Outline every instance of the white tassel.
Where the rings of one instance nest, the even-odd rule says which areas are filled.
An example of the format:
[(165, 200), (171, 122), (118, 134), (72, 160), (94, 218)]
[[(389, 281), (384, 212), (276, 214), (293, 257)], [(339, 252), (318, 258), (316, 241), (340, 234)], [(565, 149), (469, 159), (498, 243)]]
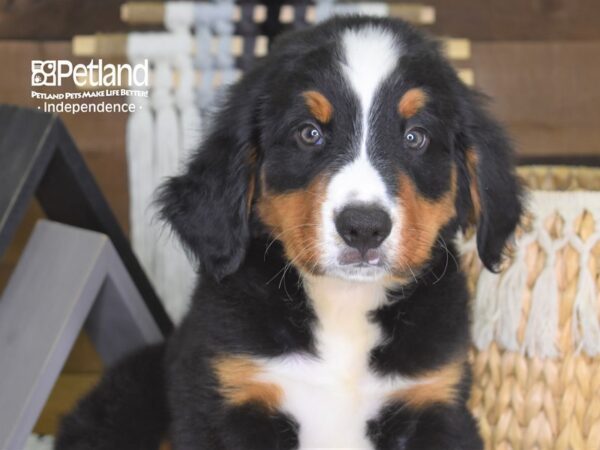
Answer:
[[(179, 111), (180, 148), (178, 165), (180, 171), (194, 150), (198, 148), (201, 138), (201, 120), (199, 112), (194, 101), (194, 75), (192, 61), (187, 55), (180, 55), (176, 63), (180, 75), (178, 88), (176, 92), (176, 100)], [(170, 316), (178, 324), (189, 308), (189, 301), (196, 276), (191, 262), (182, 248), (172, 235), (172, 245), (171, 262), (176, 269), (177, 291), (173, 293), (173, 300), (170, 307)]]
[[(179, 151), (177, 164), (178, 168), (176, 172), (180, 172), (189, 155), (199, 146), (201, 135), (201, 122), (199, 112), (194, 102), (193, 68), (191, 60), (181, 54), (176, 63), (179, 70), (179, 82), (176, 94), (176, 101), (179, 112)], [(171, 317), (175, 323), (179, 323), (189, 308), (189, 301), (196, 276), (191, 262), (175, 237), (171, 234), (168, 245), (168, 262), (175, 271), (171, 275), (173, 279), (169, 284), (174, 290), (170, 293), (168, 310)]]
[(546, 265), (537, 279), (532, 293), (531, 306), (524, 337), (523, 350), (530, 356), (546, 357), (553, 358), (558, 356), (556, 345), (559, 321), (559, 298), (558, 285), (555, 267), (557, 253), (567, 242), (566, 237), (554, 242), (545, 229), (542, 218), (538, 218), (536, 225), (538, 232), (538, 242), (546, 253)]
[(194, 96), (195, 73), (193, 66), (193, 51), (192, 47), (193, 37), (191, 30), (194, 24), (196, 5), (192, 2), (166, 2), (165, 7), (165, 27), (176, 35), (181, 44), (177, 46), (176, 53), (171, 57), (178, 75), (178, 81), (175, 93), (175, 101), (178, 109), (179, 139), (180, 148), (177, 162), (179, 166), (186, 161), (187, 157), (199, 145), (201, 124), (199, 112), (195, 105)]
[[(591, 251), (600, 239), (600, 233), (595, 233), (587, 239), (586, 244), (577, 249), (580, 254), (580, 269), (577, 292), (574, 302), (572, 321), (572, 326), (574, 341), (578, 351), (582, 349), (590, 356), (594, 357), (600, 353), (600, 324), (598, 318), (597, 296), (596, 281), (592, 273), (589, 268), (588, 264)], [(579, 237), (571, 241), (575, 247), (575, 242), (581, 243)]]
[[(178, 74), (178, 82), (174, 98), (177, 109), (177, 137), (176, 141), (177, 147), (170, 156), (169, 166), (171, 171), (167, 176), (175, 175), (181, 171), (188, 156), (199, 144), (201, 127), (199, 113), (194, 103), (194, 73), (192, 59), (192, 39), (191, 28), (194, 22), (195, 6), (192, 2), (167, 2), (165, 8), (165, 27), (175, 35), (182, 44), (173, 49), (175, 54), (170, 55)], [(171, 318), (175, 323), (179, 323), (189, 308), (189, 302), (194, 281), (196, 277), (191, 263), (174, 235), (165, 233), (161, 242), (162, 257), (160, 263), (163, 271), (164, 297), (165, 306)]]
[[(194, 2), (180, 1), (175, 2), (165, 2), (164, 23), (165, 27), (168, 31), (176, 33), (188, 31), (192, 26), (194, 22), (195, 7)], [(188, 51), (181, 48), (176, 50), (179, 51)]]
[(198, 67), (202, 69), (208, 68), (214, 66), (214, 59), (211, 51), (212, 33), (210, 29), (210, 25), (214, 19), (214, 5), (204, 2), (199, 2), (195, 4), (195, 26), (196, 48), (195, 57)]
[(136, 111), (129, 116), (126, 133), (129, 183), (130, 211), (130, 224), (132, 245), (146, 273), (151, 277), (154, 272), (154, 244), (148, 231), (151, 221), (151, 216), (148, 207), (151, 201), (154, 189), (151, 176), (153, 168), (153, 148), (152, 131), (154, 123), (149, 104), (145, 98), (134, 97), (129, 100), (136, 105)]
[(155, 76), (155, 84), (152, 96), (153, 105), (155, 109), (156, 120), (155, 131), (155, 140), (156, 144), (154, 172), (155, 183), (157, 186), (164, 181), (166, 177), (176, 174), (179, 155), (179, 125), (171, 90), (171, 86), (172, 72), (168, 61), (162, 60), (156, 63)]
[(523, 347), (528, 356), (548, 357), (553, 358), (558, 356), (556, 345), (556, 337), (558, 329), (558, 317), (559, 309), (558, 288), (555, 273), (555, 269), (552, 261), (542, 272), (539, 276), (535, 284), (532, 294), (532, 302), (525, 333)]
[(185, 163), (192, 152), (198, 148), (202, 137), (201, 133), (202, 125), (199, 111), (194, 100), (195, 87), (194, 84), (194, 73), (192, 61), (182, 56), (181, 60), (176, 63), (179, 73), (179, 81), (178, 88), (176, 92), (176, 100), (179, 112), (179, 132), (181, 149), (179, 157), (179, 165)]
[[(154, 183), (156, 188), (169, 177), (177, 174), (180, 151), (179, 125), (172, 95), (171, 83), (172, 75), (169, 61), (163, 59), (156, 62), (155, 79), (155, 84), (152, 98), (156, 113)], [(179, 293), (180, 283), (178, 276), (178, 265), (174, 262), (177, 258), (178, 249), (170, 234), (161, 233), (157, 246), (157, 257), (155, 275), (158, 290), (163, 300), (165, 307), (170, 315), (179, 310), (182, 300)]]
[[(151, 279), (154, 273), (154, 236), (150, 231), (151, 214), (148, 208), (152, 198), (154, 187), (152, 178), (153, 162), (153, 142), (152, 131), (154, 127), (154, 122), (149, 101), (144, 97), (133, 96), (128, 100), (135, 105), (135, 109), (128, 119), (126, 133), (126, 150), (128, 166), (130, 209), (130, 233), (133, 249), (146, 273)], [(127, 50), (129, 59), (132, 63), (140, 62), (144, 51), (143, 43), (135, 36), (129, 37)]]
[[(201, 121), (199, 112), (194, 101), (193, 68), (191, 60), (182, 55), (177, 64), (180, 74), (179, 85), (176, 94), (176, 98), (179, 114), (180, 147), (178, 165), (180, 171), (190, 154), (199, 147), (201, 136)], [(189, 308), (189, 303), (196, 275), (191, 262), (175, 237), (171, 235), (171, 254), (173, 267), (176, 269), (175, 280), (177, 284), (177, 289), (173, 294), (173, 299), (170, 309), (171, 318), (178, 324)]]
[(499, 315), (495, 332), (498, 343), (508, 350), (515, 351), (519, 351), (518, 335), (518, 331), (522, 315), (522, 303), (527, 281), (528, 270), (525, 257), (528, 246), (534, 241), (534, 236), (530, 235), (526, 235), (520, 238), (516, 246), (516, 252), (515, 257), (510, 266), (502, 276), (500, 282), (498, 292), (498, 305)]
[[(200, 127), (194, 119), (193, 100), (193, 71), (191, 67), (192, 41), (189, 31), (194, 19), (195, 4), (178, 3), (174, 7), (169, 3), (166, 12), (167, 27), (178, 32), (168, 33), (131, 33), (128, 38), (128, 53), (130, 60), (146, 58), (154, 62), (154, 85), (151, 91), (151, 101), (156, 116), (150, 114), (149, 104), (144, 105), (139, 116), (132, 115), (128, 129), (127, 148), (130, 165), (130, 188), (132, 192), (132, 218), (131, 223), (134, 245), (147, 272), (172, 319), (176, 321), (186, 312), (192, 284), (195, 278), (192, 268), (179, 244), (165, 230), (164, 224), (159, 222), (152, 203), (156, 188), (168, 177), (178, 173), (184, 153), (183, 143), (185, 138), (183, 132), (189, 124), (190, 129)], [(178, 60), (182, 70), (181, 77), (183, 85), (192, 85), (182, 88), (188, 92), (179, 94), (189, 98), (180, 104), (186, 105), (180, 119), (175, 104), (172, 83), (172, 65)], [(144, 99), (133, 98), (135, 102), (148, 102)], [(189, 149), (194, 144), (188, 142)], [(194, 124), (186, 122), (189, 118)]]
[(218, 38), (218, 45), (215, 62), (217, 67), (221, 69), (228, 69), (233, 67), (235, 63), (233, 56), (231, 52), (231, 48), (234, 30), (234, 25), (231, 19), (235, 9), (235, 4), (233, 0), (223, 0), (215, 4), (215, 15), (217, 19), (212, 25), (215, 34)]
[(496, 337), (499, 343), (505, 348), (512, 351), (518, 351), (519, 347), (517, 339), (518, 330), (522, 312), (522, 304), (523, 288), (526, 284), (527, 272), (527, 266), (523, 263), (519, 263), (511, 266), (503, 276), (499, 286), (498, 297), (499, 295), (499, 316), (496, 331)]
[(478, 282), (474, 304), (474, 312), (472, 333), (474, 342), (477, 347), (482, 350), (487, 348), (492, 342), (494, 335), (494, 330), (499, 316), (498, 305), (498, 289), (499, 275), (491, 272), (482, 267)]

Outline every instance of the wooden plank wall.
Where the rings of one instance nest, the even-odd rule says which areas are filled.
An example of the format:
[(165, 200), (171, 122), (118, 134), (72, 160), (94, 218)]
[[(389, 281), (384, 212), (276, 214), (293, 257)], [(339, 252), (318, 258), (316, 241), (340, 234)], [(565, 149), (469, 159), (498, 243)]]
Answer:
[[(436, 7), (437, 22), (430, 29), (438, 35), (469, 38), (473, 41), (471, 65), (474, 69), (476, 86), (494, 99), (489, 108), (505, 123), (516, 142), (520, 156), (600, 156), (600, 49), (600, 3), (596, 0), (407, 0), (406, 3), (425, 3)], [(0, 0), (0, 98), (0, 102), (30, 106), (37, 105), (30, 97), (30, 65), (32, 59), (72, 59), (70, 39), (73, 35), (127, 30), (119, 18), (119, 7), (123, 0)], [(62, 115), (123, 227), (128, 228), (127, 176), (124, 144), (126, 115), (114, 114)], [(88, 341), (82, 336), (36, 429), (41, 432), (54, 432), (58, 419), (97, 377), (101, 366)], [(35, 202), (29, 210), (14, 244), (0, 261), (0, 290), (12, 269), (35, 221), (42, 214)]]
[(477, 87), (492, 98), (491, 109), (507, 126), (517, 145), (519, 155), (531, 157), (558, 156), (577, 156), (600, 157), (600, 84), (600, 41), (474, 41), (473, 46), (473, 64)]

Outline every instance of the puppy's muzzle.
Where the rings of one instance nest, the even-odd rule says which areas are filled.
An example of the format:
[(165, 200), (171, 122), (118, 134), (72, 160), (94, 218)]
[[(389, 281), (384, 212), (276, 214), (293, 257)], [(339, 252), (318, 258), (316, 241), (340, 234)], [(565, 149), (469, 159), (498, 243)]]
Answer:
[(371, 265), (379, 265), (381, 257), (380, 252), (377, 250), (384, 241), (390, 234), (392, 227), (392, 222), (388, 213), (380, 207), (375, 205), (355, 205), (346, 207), (335, 217), (335, 225), (338, 233), (350, 249), (341, 256), (340, 263), (345, 264), (360, 264), (365, 263)]

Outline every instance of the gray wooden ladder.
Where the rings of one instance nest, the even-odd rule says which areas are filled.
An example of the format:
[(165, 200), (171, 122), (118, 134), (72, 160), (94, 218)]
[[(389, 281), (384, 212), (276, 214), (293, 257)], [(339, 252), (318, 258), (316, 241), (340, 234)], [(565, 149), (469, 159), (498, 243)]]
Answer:
[(104, 362), (108, 364), (137, 347), (162, 341), (172, 330), (172, 324), (151, 284), (134, 254), (127, 239), (72, 139), (58, 116), (15, 106), (0, 105), (0, 257), (5, 252), (34, 194), (47, 218), (38, 223), (0, 299), (0, 450), (21, 450), (44, 405), (79, 332), (85, 327)]
[(103, 234), (49, 221), (43, 220), (38, 222), (0, 300), (0, 450), (21, 450), (45, 403), (72, 347), (81, 329), (85, 328), (104, 362), (109, 364), (135, 348), (163, 340), (163, 335), (153, 318), (109, 239)]

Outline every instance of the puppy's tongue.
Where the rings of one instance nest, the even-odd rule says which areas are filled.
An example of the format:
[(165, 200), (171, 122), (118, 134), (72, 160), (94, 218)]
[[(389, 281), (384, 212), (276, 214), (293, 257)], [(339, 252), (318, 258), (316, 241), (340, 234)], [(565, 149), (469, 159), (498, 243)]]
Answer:
[(380, 260), (380, 256), (378, 251), (374, 249), (369, 249), (366, 254), (365, 258), (370, 265), (375, 265), (379, 264)]

